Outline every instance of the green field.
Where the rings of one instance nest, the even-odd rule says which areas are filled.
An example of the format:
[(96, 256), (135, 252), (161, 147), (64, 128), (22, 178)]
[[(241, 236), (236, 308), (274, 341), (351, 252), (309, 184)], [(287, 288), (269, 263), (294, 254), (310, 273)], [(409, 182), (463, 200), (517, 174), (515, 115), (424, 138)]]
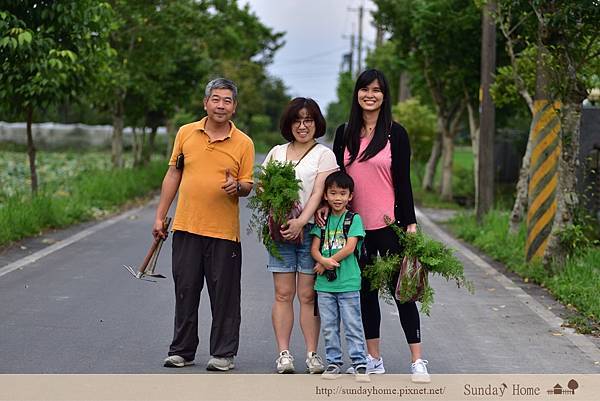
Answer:
[[(62, 191), (61, 189), (68, 186), (69, 181), (87, 171), (107, 170), (111, 168), (111, 161), (110, 154), (106, 152), (84, 152), (80, 153), (72, 151), (66, 152), (50, 152), (42, 151), (37, 153), (36, 160), (39, 187), (42, 192)], [(29, 195), (30, 189), (30, 172), (28, 155), (24, 152), (0, 151), (0, 180), (2, 187), (0, 191), (0, 205), (8, 198), (18, 195)], [(131, 155), (125, 154), (125, 165), (131, 165), (132, 161)]]
[[(413, 192), (416, 204), (425, 207), (453, 209), (470, 208), (474, 206), (475, 199), (474, 176), (474, 163), (472, 150), (470, 146), (457, 146), (454, 151), (452, 185), (454, 201), (440, 201), (438, 192), (440, 186), (441, 174), (441, 159), (437, 166), (434, 181), (434, 192), (429, 192), (422, 190), (421, 185), (426, 163), (413, 160), (411, 166), (411, 180), (413, 188)], [(516, 183), (512, 184), (495, 184), (494, 193), (494, 204), (496, 208), (503, 209), (511, 208), (514, 202), (514, 195)]]
[(453, 193), (456, 200), (449, 202), (440, 200), (437, 189), (439, 189), (441, 177), (441, 158), (438, 163), (434, 179), (434, 184), (435, 192), (430, 192), (424, 191), (421, 186), (425, 168), (425, 162), (412, 161), (411, 168), (411, 179), (415, 201), (418, 205), (426, 207), (458, 209), (462, 206), (469, 205), (474, 202), (473, 156), (471, 147), (463, 146), (454, 148), (453, 169)]
[(145, 167), (116, 169), (110, 169), (110, 154), (102, 152), (62, 152), (40, 152), (37, 162), (40, 186), (38, 196), (33, 198), (30, 194), (29, 168), (26, 154), (4, 151), (0, 155), (0, 165), (2, 188), (0, 192), (0, 246), (40, 233), (47, 229), (64, 227), (78, 222), (101, 217), (119, 210), (123, 205), (145, 196), (160, 187), (166, 168), (166, 160), (154, 160)]

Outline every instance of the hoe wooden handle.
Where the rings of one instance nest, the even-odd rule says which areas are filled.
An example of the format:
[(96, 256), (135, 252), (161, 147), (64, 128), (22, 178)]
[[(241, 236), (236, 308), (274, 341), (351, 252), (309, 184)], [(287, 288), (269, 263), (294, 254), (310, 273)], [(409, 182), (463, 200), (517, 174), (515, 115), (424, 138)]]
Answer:
[[(143, 275), (149, 263), (157, 249), (159, 249), (159, 245), (163, 242), (163, 238), (158, 237), (154, 239), (154, 240), (149, 250), (142, 263), (138, 269), (138, 275)], [(171, 222), (172, 218), (167, 216), (163, 221), (163, 231), (167, 231)]]

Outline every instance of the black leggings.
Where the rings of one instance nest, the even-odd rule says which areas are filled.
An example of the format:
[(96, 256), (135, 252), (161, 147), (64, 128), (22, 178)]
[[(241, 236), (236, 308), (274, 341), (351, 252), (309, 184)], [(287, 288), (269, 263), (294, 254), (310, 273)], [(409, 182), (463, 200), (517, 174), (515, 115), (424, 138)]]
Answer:
[[(365, 242), (367, 257), (361, 260), (361, 270), (365, 266), (371, 263), (378, 253), (382, 256), (388, 254), (401, 254), (403, 250), (400, 245), (396, 234), (391, 227), (387, 227), (379, 229), (366, 231)], [(381, 317), (378, 294), (377, 290), (370, 291), (370, 282), (363, 276), (360, 290), (362, 320), (366, 340), (380, 338), (380, 325)], [(405, 334), (408, 344), (421, 343), (420, 330), (420, 320), (418, 310), (415, 302), (400, 303), (398, 300), (395, 300), (399, 314), (400, 322)], [(393, 283), (397, 282), (399, 271), (393, 279)], [(391, 288), (391, 293), (394, 294), (395, 288)]]

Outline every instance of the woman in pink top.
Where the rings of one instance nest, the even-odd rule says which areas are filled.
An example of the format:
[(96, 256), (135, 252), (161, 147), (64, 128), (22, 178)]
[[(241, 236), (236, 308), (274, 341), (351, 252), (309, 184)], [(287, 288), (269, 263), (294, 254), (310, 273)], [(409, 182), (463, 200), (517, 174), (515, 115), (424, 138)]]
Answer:
[[(393, 218), (395, 224), (408, 232), (416, 232), (416, 222), (410, 177), (410, 146), (406, 129), (392, 120), (389, 87), (386, 79), (380, 71), (371, 69), (365, 71), (358, 77), (354, 90), (351, 109), (348, 123), (341, 125), (336, 131), (333, 149), (339, 166), (355, 180), (355, 187), (352, 207), (363, 219), (366, 231), (365, 243), (366, 254), (361, 261), (361, 268), (372, 262), (376, 255), (399, 254), (403, 253), (394, 230), (386, 225), (385, 216)], [(381, 317), (377, 290), (371, 291), (369, 282), (363, 277), (361, 293), (361, 308), (363, 324), (369, 357), (368, 369), (370, 373), (385, 373), (379, 347)], [(430, 378), (426, 366), (427, 362), (421, 358), (420, 318), (415, 302), (403, 303), (396, 302), (402, 327), (408, 342), (412, 358), (411, 368), (412, 380), (416, 382), (428, 382)]]

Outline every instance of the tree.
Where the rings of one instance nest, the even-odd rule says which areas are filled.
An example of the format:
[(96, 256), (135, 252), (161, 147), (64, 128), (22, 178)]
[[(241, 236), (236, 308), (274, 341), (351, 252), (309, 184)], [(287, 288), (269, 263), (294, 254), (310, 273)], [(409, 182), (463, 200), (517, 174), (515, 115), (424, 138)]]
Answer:
[(279, 78), (267, 76), (267, 80), (263, 84), (260, 92), (265, 100), (265, 105), (264, 114), (269, 118), (270, 124), (268, 129), (273, 132), (279, 132), (279, 121), (284, 108), (286, 107), (290, 99), (283, 81)]
[[(547, 180), (550, 175), (557, 173), (558, 177), (547, 190), (549, 203), (551, 197), (555, 197), (555, 215), (541, 230), (548, 235), (537, 244), (527, 257), (542, 256), (546, 265), (554, 258), (564, 256), (564, 250), (561, 245), (560, 233), (573, 222), (578, 199), (575, 187), (581, 111), (581, 103), (587, 95), (586, 88), (590, 87), (590, 81), (600, 68), (599, 56), (600, 52), (599, 28), (597, 22), (600, 17), (600, 9), (593, 0), (577, 1), (551, 1), (531, 0), (511, 1), (503, 0), (498, 2), (500, 21), (509, 21), (504, 25), (503, 34), (509, 38), (522, 37), (527, 46), (536, 46), (536, 100), (558, 105), (557, 110), (560, 119), (559, 136), (559, 146), (560, 152), (556, 169), (552, 169), (542, 179)], [(527, 97), (523, 89), (527, 80), (526, 74), (515, 69), (519, 66), (516, 62), (512, 65), (515, 78), (515, 84), (522, 96)], [(510, 24), (511, 19), (505, 16), (514, 16), (516, 23)], [(536, 107), (533, 101), (533, 111), (541, 110), (542, 106)], [(532, 26), (536, 28), (522, 29), (517, 33), (516, 27), (528, 28)], [(511, 10), (519, 10), (515, 14)]]
[(137, 86), (132, 93), (140, 93), (146, 108), (137, 116), (142, 125), (142, 142), (144, 142), (144, 127), (150, 127), (147, 145), (141, 149), (142, 156), (141, 163), (147, 163), (154, 152), (156, 135), (159, 126), (167, 125), (168, 151), (168, 157), (175, 134), (173, 118), (177, 111), (188, 109), (193, 97), (201, 95), (201, 87), (214, 63), (208, 55), (207, 46), (207, 38), (198, 34), (197, 26), (201, 26), (208, 14), (208, 5), (204, 2), (195, 2), (187, 0), (180, 0), (170, 2), (160, 9), (161, 14), (160, 22), (152, 36), (158, 35), (165, 39), (152, 42), (152, 53), (161, 52), (162, 68), (153, 68), (145, 74), (151, 87), (142, 86), (143, 92)]
[(28, 152), (30, 168), (32, 193), (36, 195), (38, 188), (38, 181), (35, 162), (36, 152), (32, 134), (32, 124), (35, 112), (40, 109), (59, 102), (67, 98), (75, 98), (91, 87), (97, 75), (98, 66), (105, 64), (112, 54), (106, 38), (112, 28), (112, 14), (108, 3), (88, 0), (61, 2), (24, 0), (19, 2), (7, 1), (0, 1), (0, 58), (2, 65), (0, 80), (0, 103), (17, 115), (26, 119), (27, 125)]
[[(256, 15), (251, 12), (248, 4), (240, 8), (236, 0), (214, 0), (210, 2), (212, 12), (204, 25), (207, 36), (218, 40), (209, 40), (207, 46), (208, 52), (211, 58), (217, 61), (212, 71), (215, 74), (225, 76), (234, 81), (238, 85), (239, 93), (239, 105), (236, 111), (236, 123), (249, 134), (252, 135), (253, 123), (253, 117), (265, 115), (269, 102), (263, 91), (273, 89), (265, 67), (272, 62), (275, 52), (284, 45), (283, 39), (284, 33), (274, 31), (262, 23)], [(287, 96), (280, 93), (277, 97), (282, 98)], [(273, 110), (272, 103), (269, 107)], [(283, 84), (278, 87), (283, 88)]]
[(421, 161), (426, 161), (433, 143), (436, 137), (437, 123), (435, 112), (427, 105), (422, 104), (418, 98), (411, 98), (392, 107), (392, 112), (394, 119), (402, 124), (406, 129), (408, 133), (410, 141), (412, 158)]
[(574, 392), (573, 393), (573, 395), (575, 391), (579, 386), (579, 385), (577, 381), (573, 379), (572, 379), (568, 382), (567, 387)]
[[(531, 43), (529, 38), (535, 37), (536, 22), (529, 5), (523, 1), (519, 2), (499, 1), (495, 13), (495, 20), (503, 36), (506, 40), (505, 47), (510, 60), (510, 65), (501, 67), (497, 70), (496, 81), (491, 90), (495, 103), (500, 106), (504, 104), (517, 103), (519, 97), (524, 100), (531, 114), (534, 113), (533, 99), (536, 83), (536, 69), (537, 45)], [(532, 146), (530, 136), (528, 136), (526, 151), (522, 159), (520, 172), (516, 188), (515, 200), (510, 216), (509, 231), (513, 234), (517, 232), (527, 207), (530, 162)]]
[(480, 14), (472, 0), (375, 0), (378, 10), (374, 15), (377, 22), (390, 31), (399, 51), (399, 57), (408, 60), (423, 76), (435, 106), (441, 138), (434, 143), (423, 184), (426, 189), (431, 188), (440, 146), (442, 150), (443, 160), (441, 198), (447, 200), (452, 199), (452, 181), (453, 143), (467, 103), (477, 98), (479, 82)]
[(494, 160), (495, 112), (495, 106), (491, 97), (490, 88), (493, 83), (493, 78), (496, 68), (496, 26), (493, 19), (493, 14), (496, 8), (496, 0), (487, 0), (482, 9), (482, 37), (481, 60), (481, 79), (480, 126), (475, 155), (475, 207), (477, 220), (481, 222), (484, 216), (493, 206), (494, 190)]
[(327, 117), (328, 125), (327, 129), (329, 137), (333, 137), (336, 129), (339, 125), (348, 121), (352, 100), (354, 85), (354, 80), (351, 74), (348, 70), (347, 72), (341, 72), (338, 77), (338, 84), (336, 89), (338, 101), (330, 103), (327, 107)]
[(550, 99), (562, 103), (558, 112), (560, 119), (560, 156), (558, 162), (558, 180), (556, 188), (556, 210), (546, 248), (542, 256), (546, 266), (555, 258), (562, 259), (565, 255), (565, 250), (561, 243), (561, 233), (574, 223), (574, 216), (579, 203), (576, 187), (576, 171), (579, 149), (582, 101), (586, 98), (591, 76), (600, 70), (600, 27), (597, 23), (600, 19), (600, 8), (594, 0), (577, 1), (573, 0), (545, 2), (540, 0), (531, 1), (531, 5), (540, 26), (538, 40), (547, 53), (542, 53), (545, 57), (543, 61), (548, 71), (548, 90)]
[[(166, 2), (159, 0), (109, 0), (115, 13), (114, 29), (110, 37), (111, 46), (116, 50), (116, 57), (103, 66), (103, 78), (96, 90), (95, 102), (111, 111), (113, 123), (112, 156), (113, 167), (122, 167), (123, 139), (123, 129), (126, 121), (135, 126), (140, 125), (144, 126), (147, 120), (157, 116), (162, 117), (166, 114), (163, 109), (168, 109), (167, 105), (174, 105), (173, 97), (179, 94), (184, 101), (189, 92), (179, 93), (188, 81), (183, 82), (176, 73), (181, 73), (183, 67), (191, 67), (193, 73), (207, 64), (198, 59), (207, 54), (201, 50), (206, 46), (204, 41), (201, 46), (194, 46), (197, 41), (197, 28), (201, 23), (207, 7), (204, 3), (196, 3), (191, 0), (178, 0)], [(143, 163), (142, 149), (145, 138), (145, 128), (140, 135), (134, 134), (135, 164)], [(183, 72), (180, 77), (189, 78), (191, 74)]]
[(406, 83), (402, 81), (403, 76), (402, 73), (406, 71), (408, 67), (403, 59), (397, 56), (398, 52), (395, 41), (386, 41), (374, 48), (366, 57), (366, 65), (370, 68), (376, 68), (384, 73), (390, 85), (390, 98), (394, 104), (407, 99), (400, 99), (401, 87)]

